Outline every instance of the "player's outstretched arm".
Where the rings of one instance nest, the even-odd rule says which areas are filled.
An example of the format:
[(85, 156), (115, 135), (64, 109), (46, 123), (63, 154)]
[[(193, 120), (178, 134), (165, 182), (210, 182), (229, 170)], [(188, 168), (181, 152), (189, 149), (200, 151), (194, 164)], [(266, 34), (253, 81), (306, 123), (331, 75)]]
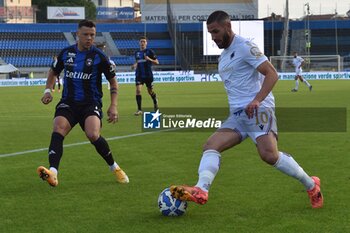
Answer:
[(57, 76), (51, 68), (48, 73), (48, 77), (46, 83), (46, 85), (43, 97), (42, 96), (41, 100), (43, 104), (48, 104), (53, 100), (53, 96), (51, 94), (51, 90), (54, 85), (54, 84), (56, 80)]

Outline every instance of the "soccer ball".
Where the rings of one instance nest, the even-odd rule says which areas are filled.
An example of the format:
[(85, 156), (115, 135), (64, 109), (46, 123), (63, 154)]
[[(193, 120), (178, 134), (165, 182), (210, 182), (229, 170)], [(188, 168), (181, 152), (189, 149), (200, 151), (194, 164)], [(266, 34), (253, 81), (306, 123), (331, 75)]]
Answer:
[(158, 206), (161, 213), (165, 216), (179, 216), (183, 215), (186, 211), (187, 206), (187, 202), (177, 199), (172, 196), (169, 188), (165, 188), (159, 195), (158, 200)]

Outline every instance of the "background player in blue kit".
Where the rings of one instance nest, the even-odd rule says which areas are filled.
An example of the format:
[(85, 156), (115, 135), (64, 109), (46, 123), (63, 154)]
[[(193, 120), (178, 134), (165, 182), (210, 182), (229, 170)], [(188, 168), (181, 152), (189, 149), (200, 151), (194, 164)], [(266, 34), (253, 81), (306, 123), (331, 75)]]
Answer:
[(152, 65), (154, 64), (158, 66), (159, 62), (155, 53), (152, 49), (147, 49), (147, 38), (143, 36), (139, 39), (140, 50), (135, 53), (135, 58), (136, 62), (133, 64), (132, 69), (136, 69), (135, 73), (136, 79), (135, 78), (136, 86), (136, 94), (137, 110), (135, 113), (136, 116), (142, 114), (142, 97), (141, 93), (142, 85), (146, 83), (147, 90), (153, 101), (155, 112), (158, 108), (158, 102), (156, 94), (153, 89), (153, 76)]
[(63, 140), (78, 122), (85, 133), (87, 137), (99, 153), (109, 166), (111, 171), (115, 174), (116, 178), (119, 183), (129, 183), (129, 178), (115, 161), (110, 150), (108, 143), (100, 134), (102, 114), (102, 74), (103, 72), (111, 86), (110, 93), (111, 102), (108, 108), (107, 113), (109, 123), (114, 123), (118, 121), (117, 102), (117, 91), (118, 85), (115, 76), (115, 69), (111, 64), (107, 56), (93, 45), (96, 34), (96, 27), (93, 21), (83, 20), (79, 22), (77, 33), (77, 44), (64, 48), (57, 57), (57, 62), (53, 63), (49, 71), (45, 90), (41, 101), (45, 104), (49, 104), (52, 100), (51, 90), (58, 75), (63, 71), (64, 86), (61, 99), (56, 108), (49, 150), (49, 169), (42, 166), (38, 167), (37, 171), (40, 177), (45, 180), (52, 186), (58, 186), (58, 181), (57, 177), (59, 164), (63, 153)]

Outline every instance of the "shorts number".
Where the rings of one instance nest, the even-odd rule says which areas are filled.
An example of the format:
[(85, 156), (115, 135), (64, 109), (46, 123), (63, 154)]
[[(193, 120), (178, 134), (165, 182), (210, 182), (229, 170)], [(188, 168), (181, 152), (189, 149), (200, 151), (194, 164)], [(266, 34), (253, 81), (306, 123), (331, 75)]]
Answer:
[[(256, 125), (262, 124), (266, 124), (268, 121), (268, 114), (265, 112), (261, 112), (257, 114), (256, 121)], [(261, 123), (259, 122), (261, 121)], [(260, 121), (259, 120), (260, 118)]]

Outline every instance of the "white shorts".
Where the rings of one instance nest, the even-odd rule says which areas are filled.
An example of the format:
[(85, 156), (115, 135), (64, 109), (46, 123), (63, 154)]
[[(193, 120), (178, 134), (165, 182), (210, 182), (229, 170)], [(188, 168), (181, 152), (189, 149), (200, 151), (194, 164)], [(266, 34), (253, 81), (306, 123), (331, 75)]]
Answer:
[(296, 68), (295, 70), (296, 76), (301, 76), (302, 74), (302, 68)]
[(255, 116), (249, 120), (244, 110), (244, 109), (237, 110), (230, 114), (230, 115), (222, 124), (219, 129), (231, 129), (238, 133), (241, 137), (241, 141), (242, 141), (249, 137), (256, 143), (256, 138), (263, 135), (267, 135), (271, 131), (277, 135), (277, 125), (274, 108), (269, 108), (259, 107), (257, 117)]

